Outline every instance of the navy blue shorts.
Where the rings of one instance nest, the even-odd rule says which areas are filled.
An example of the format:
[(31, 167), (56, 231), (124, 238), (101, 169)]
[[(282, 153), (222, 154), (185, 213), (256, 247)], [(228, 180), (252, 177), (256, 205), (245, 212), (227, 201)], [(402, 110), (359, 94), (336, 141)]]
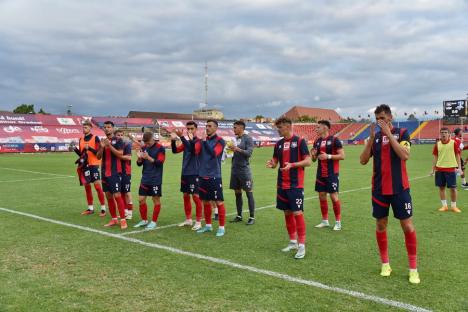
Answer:
[(130, 193), (131, 191), (131, 176), (129, 175), (124, 174), (122, 175), (121, 184), (122, 188), (121, 192), (124, 193)]
[(283, 210), (299, 211), (303, 211), (304, 197), (304, 190), (301, 188), (288, 189), (286, 190), (278, 188), (277, 191), (277, 203), (276, 208)]
[(199, 177), (199, 195), (201, 200), (210, 201), (224, 201), (222, 183), (222, 179), (218, 178), (208, 177), (210, 178)]
[(456, 178), (456, 172), (450, 172), (436, 171), (435, 174), (435, 185), (438, 187), (456, 188), (457, 187)]
[(103, 189), (104, 192), (109, 192), (113, 194), (122, 192), (121, 183), (121, 176), (119, 175), (113, 175), (108, 177), (103, 177), (102, 181)]
[(100, 180), (100, 177), (99, 166), (86, 166), (88, 167), (82, 169), (80, 175), (80, 185), (93, 183)]
[(400, 193), (392, 195), (384, 195), (373, 192), (372, 197), (373, 217), (377, 219), (388, 217), (389, 213), (389, 209), (390, 205), (391, 205), (395, 219), (403, 220), (411, 217), (413, 209), (411, 196), (410, 194), (410, 190), (406, 189)]
[(194, 194), (198, 194), (199, 190), (198, 191), (199, 183), (198, 176), (194, 175), (182, 175), (181, 180), (180, 191), (183, 193)]
[(156, 196), (161, 197), (162, 195), (162, 185), (154, 185), (140, 184), (139, 191), (139, 195), (142, 196), (152, 196), (150, 197)]
[(331, 176), (329, 177), (317, 177), (315, 187), (315, 191), (317, 192), (334, 193), (339, 192), (339, 177), (337, 176)]

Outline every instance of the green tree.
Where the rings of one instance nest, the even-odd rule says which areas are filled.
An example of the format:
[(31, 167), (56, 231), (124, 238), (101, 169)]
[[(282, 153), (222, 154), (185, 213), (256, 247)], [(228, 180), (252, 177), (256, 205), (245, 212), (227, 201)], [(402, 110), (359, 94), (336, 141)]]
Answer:
[(42, 109), (44, 108), (40, 108), (40, 109), (37, 113), (39, 114), (48, 115), (51, 114), (46, 112)]
[(315, 123), (317, 121), (316, 117), (312, 117), (307, 115), (302, 115), (304, 116), (299, 116), (297, 120), (295, 121), (302, 123)]
[(35, 114), (34, 105), (35, 104), (22, 104), (18, 106), (13, 110), (14, 113), (21, 114)]

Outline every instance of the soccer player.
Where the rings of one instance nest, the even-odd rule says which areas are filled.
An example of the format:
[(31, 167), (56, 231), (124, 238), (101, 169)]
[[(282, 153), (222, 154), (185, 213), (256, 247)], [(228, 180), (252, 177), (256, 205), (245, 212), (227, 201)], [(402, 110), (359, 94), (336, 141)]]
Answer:
[(242, 222), (242, 216), (243, 201), (242, 197), (242, 190), (244, 190), (246, 194), (249, 208), (249, 218), (246, 224), (252, 226), (255, 222), (255, 204), (253, 194), (253, 183), (249, 160), (252, 155), (254, 144), (252, 138), (245, 133), (245, 123), (242, 121), (235, 121), (233, 125), (233, 130), (237, 140), (235, 145), (231, 145), (227, 148), (235, 153), (232, 158), (231, 169), (230, 189), (234, 190), (236, 199), (237, 216), (230, 222)]
[(132, 149), (132, 141), (124, 141), (124, 132), (121, 130), (116, 130), (115, 134), (117, 138), (123, 141), (124, 146), (123, 150), (123, 154), (121, 158), (122, 165), (122, 173), (121, 175), (122, 179), (121, 186), (122, 184), (121, 195), (123, 196), (125, 203), (125, 212), (126, 220), (131, 220), (133, 213), (133, 204), (131, 192), (131, 171)]
[(319, 193), (319, 200), (322, 217), (322, 222), (315, 226), (317, 228), (329, 227), (328, 214), (328, 209), (327, 192), (331, 199), (336, 222), (333, 230), (337, 231), (341, 230), (341, 203), (338, 196), (339, 188), (339, 161), (344, 160), (345, 156), (344, 150), (341, 141), (336, 137), (328, 134), (331, 127), (330, 121), (325, 120), (318, 121), (317, 132), (319, 137), (314, 143), (311, 153), (314, 163), (318, 158), (318, 162), (316, 178), (315, 191)]
[(194, 144), (194, 153), (200, 157), (199, 180), (199, 195), (203, 203), (205, 221), (206, 225), (196, 232), (201, 233), (212, 232), (212, 208), (211, 201), (215, 201), (219, 212), (219, 227), (216, 234), (217, 238), (225, 235), (225, 226), (226, 210), (224, 204), (221, 169), (221, 159), (225, 146), (225, 142), (221, 137), (216, 134), (218, 127), (218, 122), (212, 118), (206, 121), (206, 138), (200, 140)]
[(460, 213), (461, 211), (457, 206), (456, 202), (457, 198), (457, 187), (456, 178), (457, 172), (461, 172), (460, 148), (456, 141), (450, 138), (450, 132), (448, 128), (444, 127), (440, 131), (440, 140), (435, 145), (433, 149), (433, 156), (434, 154), (433, 162), (432, 175), (435, 175), (435, 184), (439, 189), (439, 194), (442, 206), (438, 210), (442, 212), (448, 211), (448, 208), (445, 191), (446, 187), (450, 189), (451, 201), (451, 209), (453, 212)]
[(373, 122), (370, 127), (370, 136), (360, 157), (360, 163), (365, 166), (373, 156), (372, 198), (373, 216), (376, 220), (376, 237), (382, 263), (380, 276), (390, 276), (392, 270), (389, 263), (387, 233), (388, 218), (390, 204), (392, 207), (394, 217), (400, 220), (400, 224), (405, 236), (405, 241), (409, 263), (409, 283), (418, 284), (420, 280), (417, 268), (417, 244), (415, 228), (412, 219), (413, 207), (410, 192), (410, 187), (406, 167), (406, 163), (410, 155), (410, 136), (406, 129), (393, 127), (391, 109), (387, 104), (381, 104), (374, 111), (379, 131), (375, 134), (376, 126)]
[(304, 168), (311, 165), (311, 159), (306, 141), (292, 133), (292, 121), (285, 117), (281, 117), (275, 122), (279, 135), (283, 138), (277, 142), (274, 148), (273, 158), (267, 161), (266, 165), (269, 169), (278, 167), (277, 188), (277, 208), (284, 211), (286, 226), (290, 241), (287, 247), (281, 250), (284, 252), (288, 252), (292, 250), (296, 250), (295, 259), (301, 259), (305, 257), (306, 226), (303, 213), (304, 199)]
[[(198, 125), (193, 121), (188, 121), (186, 124), (186, 129), (188, 140), (184, 136), (183, 131), (178, 129), (171, 133), (171, 146), (173, 154), (183, 152), (181, 183), (180, 190), (183, 194), (185, 221), (178, 225), (181, 227), (186, 226), (192, 226), (192, 211), (191, 196), (196, 206), (196, 220), (195, 224), (191, 229), (195, 231), (201, 229), (202, 207), (202, 203), (199, 197), (198, 184), (199, 158), (194, 152), (193, 145), (200, 140), (196, 135)], [(180, 139), (181, 144), (177, 145), (177, 140)]]
[[(454, 139), (459, 148), (460, 158), (461, 156), (463, 151), (465, 147), (464, 148), (463, 139), (463, 132), (460, 128), (456, 128), (454, 131)], [(468, 187), (468, 183), (466, 182), (465, 173), (465, 163), (461, 157), (461, 174), (460, 174), (462, 181), (462, 186), (463, 188), (467, 188)]]
[(123, 150), (124, 144), (122, 140), (114, 136), (114, 124), (111, 120), (104, 122), (104, 131), (106, 138), (101, 140), (101, 147), (98, 151), (97, 158), (102, 160), (101, 171), (103, 179), (103, 189), (106, 195), (109, 209), (111, 216), (111, 221), (103, 226), (109, 227), (119, 224), (116, 209), (116, 203), (120, 216), (120, 225), (121, 229), (127, 229), (127, 223), (125, 217), (125, 203), (121, 195), (121, 181), (122, 165), (121, 158), (123, 155)]
[(80, 185), (84, 185), (88, 206), (86, 210), (82, 212), (82, 215), (89, 215), (94, 213), (93, 198), (91, 184), (93, 184), (98, 196), (99, 201), (101, 205), (100, 217), (104, 217), (106, 213), (105, 199), (100, 180), (99, 167), (101, 162), (96, 156), (100, 147), (100, 141), (99, 137), (91, 133), (92, 125), (91, 121), (85, 120), (82, 125), (83, 129), (83, 136), (79, 141), (79, 146), (74, 148), (75, 152), (84, 160), (81, 167), (79, 168), (78, 172), (80, 179)]
[[(160, 199), (162, 195), (162, 188), (163, 166), (165, 159), (165, 149), (162, 145), (155, 141), (153, 132), (145, 132), (143, 135), (143, 142), (146, 144), (138, 154), (137, 166), (142, 166), (142, 176), (139, 191), (139, 206), (141, 218), (140, 222), (134, 226), (135, 228), (146, 226), (146, 229), (154, 229), (157, 227), (157, 223), (161, 208), (161, 204)], [(151, 195), (153, 202), (153, 208), (152, 221), (148, 222), (146, 198)]]

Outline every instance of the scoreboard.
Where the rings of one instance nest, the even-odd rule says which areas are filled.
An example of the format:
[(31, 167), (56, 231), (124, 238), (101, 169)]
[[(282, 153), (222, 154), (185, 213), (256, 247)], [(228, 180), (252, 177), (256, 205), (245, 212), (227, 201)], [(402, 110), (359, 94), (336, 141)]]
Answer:
[(444, 116), (449, 117), (468, 117), (468, 109), (467, 100), (454, 100), (450, 101), (444, 101), (443, 104)]

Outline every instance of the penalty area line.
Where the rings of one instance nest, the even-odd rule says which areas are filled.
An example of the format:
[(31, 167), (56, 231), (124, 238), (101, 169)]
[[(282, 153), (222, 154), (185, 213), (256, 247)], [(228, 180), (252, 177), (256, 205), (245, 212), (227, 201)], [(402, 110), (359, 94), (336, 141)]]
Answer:
[(118, 234), (111, 233), (83, 226), (52, 219), (43, 217), (36, 215), (15, 210), (0, 207), (0, 211), (22, 216), (50, 223), (97, 234), (129, 242), (147, 247), (166, 251), (175, 254), (189, 257), (218, 264), (237, 269), (264, 275), (283, 280), (289, 282), (308, 286), (368, 301), (409, 311), (420, 312), (427, 312), (432, 311), (425, 308), (398, 301), (347, 289), (338, 287), (330, 286), (316, 281), (304, 279), (282, 273), (259, 268), (252, 266), (240, 264), (232, 261), (187, 251), (180, 249), (156, 243), (152, 243)]

